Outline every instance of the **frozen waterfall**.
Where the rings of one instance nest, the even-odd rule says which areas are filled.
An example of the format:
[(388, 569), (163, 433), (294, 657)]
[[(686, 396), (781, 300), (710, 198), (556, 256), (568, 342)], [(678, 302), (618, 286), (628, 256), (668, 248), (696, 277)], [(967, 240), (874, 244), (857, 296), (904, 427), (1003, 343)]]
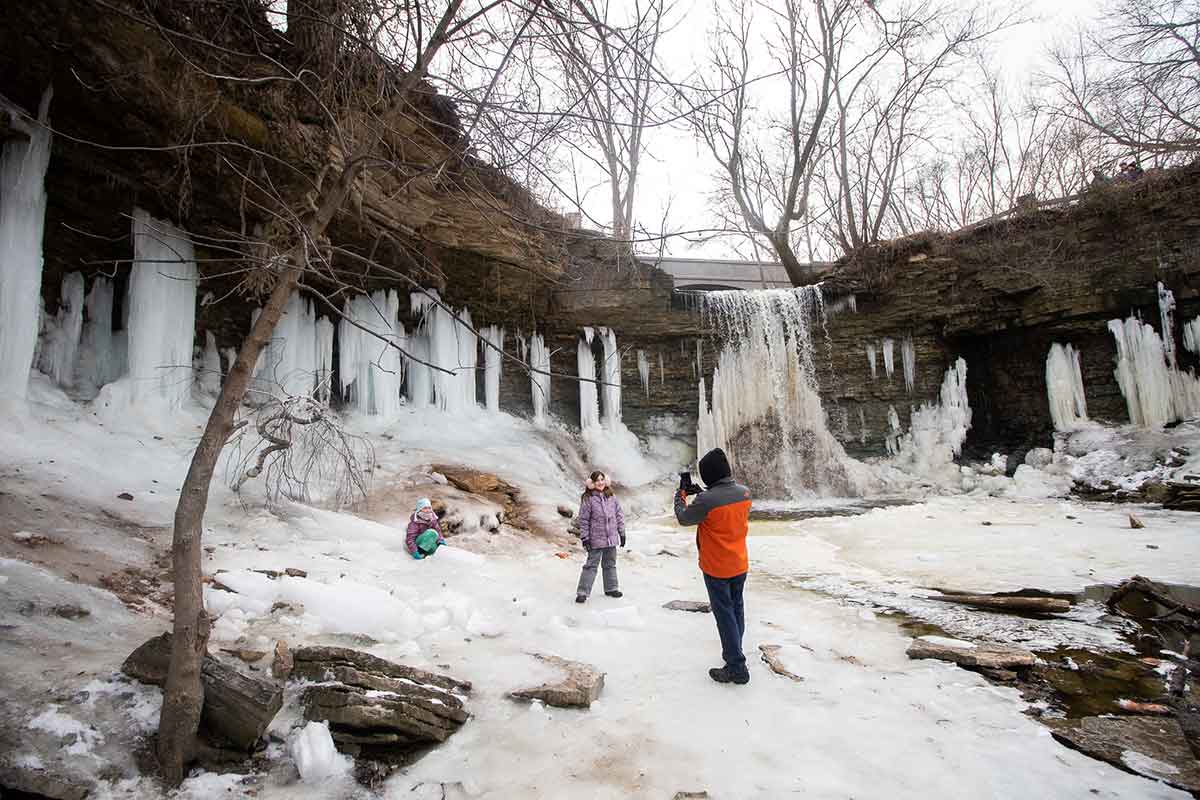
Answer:
[[(30, 125), (28, 141), (15, 138), (4, 142), (0, 154), (0, 396), (24, 398), (38, 337), (41, 308), (42, 245), (46, 203), (44, 178), (50, 158), (51, 136), (49, 128)], [(44, 120), (49, 97), (47, 93), (40, 116)]]
[(1183, 342), (1184, 348), (1195, 355), (1200, 356), (1200, 316), (1198, 316), (1190, 322), (1183, 324)]
[(595, 357), (591, 347), (595, 331), (590, 327), (584, 327), (577, 344), (577, 374), (579, 378), (580, 428), (584, 431), (598, 427), (600, 422), (596, 375)]
[(502, 353), (504, 345), (505, 335), (504, 329), (495, 325), (491, 325), (481, 330), (481, 337), (484, 343), (484, 359), (485, 407), (492, 412), (499, 412), (500, 382), (502, 367)]
[[(961, 356), (946, 372), (939, 392), (939, 402), (922, 404), (920, 408), (912, 412), (909, 432), (898, 437), (889, 448), (894, 447), (897, 465), (914, 474), (929, 476), (951, 468), (957, 475), (954, 458), (959, 456), (971, 425), (972, 413), (969, 405), (966, 387), (967, 365)], [(889, 409), (889, 417), (894, 431), (898, 429), (898, 420), (894, 416), (894, 409)]]
[(738, 475), (761, 492), (780, 498), (793, 498), (812, 493), (848, 495), (860, 494), (864, 487), (859, 464), (850, 459), (829, 429), (820, 398), (814, 358), (813, 326), (822, 322), (825, 313), (819, 287), (749, 291), (709, 292), (703, 299), (702, 313), (723, 343), (712, 378), (712, 390), (707, 397), (701, 380), (697, 446), (699, 455), (721, 446), (730, 458)]
[[(444, 305), (435, 290), (411, 293), (412, 311), (423, 315), (417, 335), (421, 343), (412, 342), (413, 356), (425, 359), (438, 368), (419, 370), (411, 382), (410, 395), (415, 398), (422, 394), (427, 383), (432, 385), (433, 400), (441, 410), (453, 413), (467, 413), (477, 409), (476, 371), (478, 362), (478, 338), (474, 331), (470, 314), (467, 309), (453, 310)], [(412, 400), (418, 408), (429, 401), (422, 398)]]
[(1077, 429), (1081, 423), (1088, 421), (1088, 414), (1080, 364), (1080, 354), (1070, 344), (1064, 345), (1054, 343), (1047, 356), (1045, 370), (1049, 408), (1056, 431), (1069, 431)]
[(130, 381), (130, 399), (136, 403), (147, 400), (160, 401), (172, 408), (179, 408), (190, 396), (193, 380), (193, 348), (198, 275), (192, 243), (185, 232), (169, 223), (153, 218), (145, 210), (134, 208), (133, 220), (134, 263), (131, 272), (128, 293), (128, 370)]
[(47, 329), (39, 350), (39, 369), (50, 377), (60, 388), (69, 389), (75, 385), (75, 371), (83, 323), (83, 312), (85, 301), (85, 288), (83, 276), (76, 271), (63, 276), (60, 297), (60, 308), (56, 316), (47, 320)]
[(1108, 326), (1115, 339), (1117, 354), (1115, 376), (1125, 399), (1130, 419), (1133, 424), (1144, 427), (1158, 427), (1170, 422), (1200, 415), (1200, 379), (1191, 371), (1185, 372), (1169, 366), (1169, 358), (1163, 340), (1151, 326), (1132, 316), (1124, 320), (1110, 320)]
[[(393, 344), (404, 347), (405, 331), (398, 319), (399, 299), (397, 292), (380, 290), (368, 295), (360, 295), (346, 301), (338, 332), (339, 376), (342, 393), (352, 401), (358, 413), (391, 417), (400, 411), (400, 390), (403, 376), (401, 354)], [(313, 326), (312, 338), (314, 344), (313, 379), (319, 371), (318, 360), (314, 347), (319, 336), (326, 336)]]

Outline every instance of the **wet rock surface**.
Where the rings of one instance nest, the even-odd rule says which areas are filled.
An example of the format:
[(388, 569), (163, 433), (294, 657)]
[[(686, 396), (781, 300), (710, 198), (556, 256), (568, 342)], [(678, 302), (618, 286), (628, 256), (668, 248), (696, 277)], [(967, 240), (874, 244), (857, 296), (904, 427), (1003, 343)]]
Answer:
[(663, 608), (671, 610), (699, 613), (711, 613), (711, 607), (710, 603), (701, 601), (681, 600), (673, 600), (664, 604)]
[(561, 669), (566, 673), (562, 680), (542, 684), (538, 686), (516, 690), (510, 693), (511, 698), (523, 700), (539, 700), (551, 706), (564, 707), (588, 708), (599, 696), (604, 686), (605, 674), (590, 665), (545, 654), (532, 654), (535, 658)]
[(1055, 720), (1044, 721), (1057, 741), (1069, 747), (1128, 771), (1164, 782), (1174, 787), (1200, 794), (1200, 764), (1194, 756), (1178, 722), (1168, 718), (1124, 717), (1086, 717), (1081, 719)]
[(938, 637), (923, 637), (913, 640), (906, 653), (912, 659), (935, 659), (954, 663), (969, 668), (1008, 670), (1012, 671), (1032, 668), (1037, 662), (1036, 656), (1031, 652), (1017, 647), (987, 643), (975, 643)]

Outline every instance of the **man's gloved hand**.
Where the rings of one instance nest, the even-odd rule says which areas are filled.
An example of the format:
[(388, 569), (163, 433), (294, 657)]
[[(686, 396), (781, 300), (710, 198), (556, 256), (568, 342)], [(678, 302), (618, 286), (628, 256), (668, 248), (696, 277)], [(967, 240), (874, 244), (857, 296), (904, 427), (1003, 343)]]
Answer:
[(412, 553), (412, 558), (415, 560), (420, 560), (424, 558), (424, 554), (419, 551)]
[(581, 539), (581, 545), (583, 548), (585, 552), (590, 552), (590, 547), (587, 541)]

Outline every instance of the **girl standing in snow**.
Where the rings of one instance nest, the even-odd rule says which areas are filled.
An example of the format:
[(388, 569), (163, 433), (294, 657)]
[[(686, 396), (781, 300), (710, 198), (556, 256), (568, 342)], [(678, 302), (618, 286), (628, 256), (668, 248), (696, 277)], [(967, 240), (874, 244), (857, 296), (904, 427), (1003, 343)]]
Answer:
[(439, 520), (432, 508), (430, 500), (426, 498), (422, 498), (417, 501), (415, 510), (407, 526), (406, 541), (406, 549), (414, 559), (419, 560), (434, 554), (439, 546), (445, 544), (440, 532)]
[(608, 478), (602, 471), (594, 471), (587, 482), (587, 488), (581, 497), (579, 516), (581, 542), (587, 552), (587, 558), (582, 570), (577, 589), (576, 603), (584, 603), (591, 592), (598, 566), (602, 565), (605, 595), (620, 598), (616, 568), (616, 550), (618, 545), (624, 546), (626, 541), (624, 517), (619, 503), (613, 494)]

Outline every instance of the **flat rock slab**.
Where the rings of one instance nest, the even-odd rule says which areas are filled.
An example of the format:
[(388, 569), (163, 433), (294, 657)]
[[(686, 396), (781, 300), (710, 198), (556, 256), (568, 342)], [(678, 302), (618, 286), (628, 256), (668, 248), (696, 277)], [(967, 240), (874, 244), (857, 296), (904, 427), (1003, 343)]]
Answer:
[(562, 669), (566, 674), (563, 680), (534, 687), (515, 690), (509, 694), (512, 698), (524, 700), (539, 700), (551, 706), (562, 707), (588, 708), (598, 697), (604, 685), (605, 674), (589, 665), (544, 654), (532, 654), (535, 658)]
[(663, 605), (663, 608), (671, 610), (700, 613), (711, 613), (711, 606), (708, 602), (684, 600), (673, 600)]
[(804, 678), (786, 669), (778, 655), (779, 651), (783, 648), (779, 645), (769, 644), (760, 644), (759, 648), (762, 655), (762, 659), (769, 667), (775, 673), (797, 682), (803, 682)]
[(364, 652), (338, 647), (304, 647), (293, 652), (293, 676), (320, 682), (304, 689), (301, 698), (307, 720), (328, 721), (333, 740), (340, 749), (357, 754), (365, 749), (377, 754), (404, 752), (418, 746), (443, 742), (470, 718), (463, 701), (472, 688), (468, 682), (385, 660)]
[(1185, 791), (1200, 793), (1200, 763), (1193, 755), (1179, 723), (1175, 719), (1136, 717), (1087, 717), (1073, 720), (1043, 720), (1056, 740), (1087, 755), (1133, 773), (1158, 780)]
[(992, 644), (980, 644), (937, 637), (922, 637), (914, 640), (907, 650), (907, 655), (912, 659), (933, 659), (951, 662), (963, 667), (1006, 670), (1017, 670), (1033, 668), (1038, 660), (1032, 652), (1015, 647)]

